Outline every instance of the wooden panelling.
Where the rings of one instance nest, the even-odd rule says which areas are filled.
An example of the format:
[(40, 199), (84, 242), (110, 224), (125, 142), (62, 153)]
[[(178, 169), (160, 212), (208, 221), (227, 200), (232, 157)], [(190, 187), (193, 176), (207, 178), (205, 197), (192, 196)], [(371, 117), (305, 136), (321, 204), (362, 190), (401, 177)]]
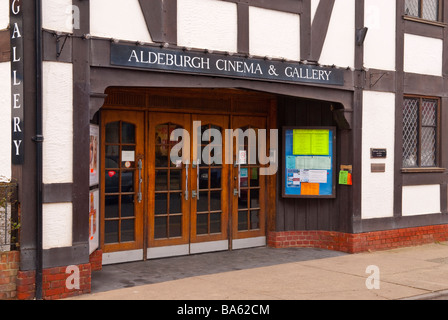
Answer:
[[(276, 227), (276, 231), (318, 230), (337, 231), (346, 232), (350, 226), (347, 219), (351, 213), (348, 209), (348, 205), (350, 197), (348, 190), (339, 190), (343, 187), (337, 186), (337, 199), (301, 199), (281, 198), (281, 192), (278, 192)], [(279, 97), (278, 102), (278, 126), (280, 129), (284, 126), (336, 126), (333, 115), (330, 103), (286, 97)], [(342, 139), (339, 141), (340, 136), (338, 133), (337, 146), (337, 163), (340, 164), (340, 155), (346, 150), (349, 139)], [(277, 179), (278, 190), (280, 190), (282, 181), (281, 173)], [(279, 172), (282, 172), (282, 156), (279, 160), (280, 164)], [(280, 150), (278, 154), (282, 155), (284, 151)], [(283, 132), (279, 132), (279, 137), (282, 133)]]

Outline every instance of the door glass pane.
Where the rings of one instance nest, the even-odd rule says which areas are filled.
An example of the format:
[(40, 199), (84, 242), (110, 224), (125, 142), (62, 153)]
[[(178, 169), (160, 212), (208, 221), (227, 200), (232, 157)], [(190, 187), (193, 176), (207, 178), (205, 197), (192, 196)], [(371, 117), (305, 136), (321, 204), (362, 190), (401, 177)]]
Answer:
[(158, 191), (164, 191), (168, 190), (167, 179), (168, 175), (168, 171), (166, 170), (156, 170), (155, 179), (155, 190)]
[(106, 152), (105, 167), (108, 168), (118, 168), (120, 159), (119, 158), (119, 146), (106, 146)]
[(250, 223), (251, 229), (259, 229), (260, 225), (259, 224), (259, 210), (251, 210), (250, 213)]
[(221, 210), (221, 192), (219, 191), (213, 191), (211, 192), (210, 193), (210, 211), (217, 211)]
[(121, 176), (121, 192), (134, 192), (134, 171), (122, 171)]
[(154, 147), (156, 148), (155, 154), (156, 152), (155, 158), (156, 156), (155, 162), (155, 166), (158, 167), (168, 167), (168, 151), (169, 147), (166, 145), (161, 145), (163, 146), (158, 146)]
[(107, 170), (105, 173), (105, 192), (108, 193), (118, 193), (119, 191), (119, 174), (117, 171), (111, 170)]
[(238, 199), (238, 209), (247, 209), (248, 207), (248, 191), (247, 189), (245, 190), (241, 190), (241, 195)]
[(198, 201), (197, 199), (197, 212), (208, 212), (208, 192), (200, 192), (200, 196)]
[(176, 193), (170, 193), (170, 213), (182, 213), (182, 194), (178, 192), (174, 192)]
[(208, 214), (198, 214), (197, 217), (196, 229), (196, 233), (199, 235), (208, 234)]
[(208, 189), (209, 171), (208, 169), (201, 169), (199, 173), (199, 185), (200, 189)]
[(157, 217), (155, 218), (154, 235), (155, 239), (167, 238), (167, 217), (165, 216), (163, 217)]
[(182, 234), (182, 217), (181, 215), (178, 215), (174, 216), (170, 216), (169, 219), (170, 223), (169, 232), (169, 237), (171, 238), (176, 237), (180, 237)]
[(241, 168), (240, 171), (240, 187), (248, 187), (248, 176), (249, 168)]
[(250, 169), (250, 186), (253, 187), (258, 187), (260, 185), (259, 182), (259, 168), (258, 168), (255, 167)]
[(136, 161), (135, 146), (122, 146), (121, 161), (121, 168), (125, 168), (127, 169), (136, 167), (135, 162)]
[(210, 233), (221, 233), (221, 213), (211, 213), (210, 216)]
[(134, 195), (124, 195), (122, 196), (121, 205), (121, 217), (133, 217), (134, 215)]
[(238, 214), (238, 231), (248, 230), (248, 211), (239, 211)]
[(135, 241), (135, 220), (133, 219), (126, 219), (121, 221), (121, 242), (128, 242)]
[(119, 212), (118, 208), (119, 204), (119, 196), (105, 196), (105, 218), (118, 218), (119, 216)]
[(251, 189), (250, 192), (250, 208), (258, 208), (260, 207), (259, 194), (259, 189)]
[(210, 188), (214, 189), (218, 189), (221, 188), (221, 175), (222, 169), (211, 169), (210, 178)]
[(119, 122), (114, 122), (106, 125), (106, 143), (119, 143)]
[(129, 123), (123, 122), (122, 125), (122, 144), (135, 144), (135, 127), (134, 125)]
[(182, 190), (182, 171), (180, 170), (171, 170), (170, 173), (170, 189), (171, 191), (178, 190)]
[(167, 214), (167, 194), (165, 193), (159, 193), (155, 194), (155, 213), (156, 215), (160, 215)]
[(119, 223), (118, 220), (114, 220), (112, 221), (105, 221), (105, 243), (119, 243), (118, 228)]
[(167, 144), (169, 143), (168, 128), (168, 124), (161, 124), (163, 125), (158, 125), (155, 130), (155, 139), (156, 145)]

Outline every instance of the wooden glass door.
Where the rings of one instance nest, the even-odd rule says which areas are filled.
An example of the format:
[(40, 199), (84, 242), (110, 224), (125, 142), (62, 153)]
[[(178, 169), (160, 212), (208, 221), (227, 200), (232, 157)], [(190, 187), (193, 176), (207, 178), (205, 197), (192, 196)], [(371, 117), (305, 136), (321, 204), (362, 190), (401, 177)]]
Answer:
[(143, 249), (143, 201), (142, 197), (144, 166), (144, 112), (102, 111), (102, 127), (101, 168), (102, 172), (101, 193), (102, 210), (101, 229), (101, 241), (103, 252), (110, 252)]
[[(187, 245), (189, 241), (189, 229), (191, 185), (189, 177), (190, 169), (189, 160), (189, 153), (182, 149), (177, 153), (180, 160), (173, 164), (170, 156), (179, 141), (171, 141), (170, 137), (174, 130), (181, 129), (190, 132), (190, 115), (182, 114), (150, 113), (149, 120), (149, 143), (148, 156), (150, 160), (148, 164), (149, 176), (148, 201), (148, 248)], [(184, 136), (185, 148), (189, 149), (190, 141), (189, 136)]]
[(228, 227), (229, 205), (228, 201), (229, 193), (229, 166), (224, 163), (225, 157), (225, 146), (223, 138), (225, 131), (229, 125), (229, 117), (216, 115), (193, 115), (192, 118), (199, 141), (192, 141), (192, 158), (191, 183), (192, 187), (191, 210), (191, 228), (190, 232), (191, 246), (191, 253), (228, 249)]
[[(233, 189), (232, 232), (233, 248), (236, 248), (254, 245), (249, 241), (237, 241), (244, 239), (254, 238), (262, 244), (265, 239), (266, 233), (265, 229), (266, 211), (265, 207), (266, 185), (266, 177), (260, 174), (260, 166), (258, 155), (258, 129), (266, 129), (266, 118), (262, 117), (254, 117), (236, 116), (232, 118), (232, 126), (234, 131), (240, 129), (245, 138), (239, 143), (237, 138), (234, 144)], [(240, 157), (244, 157), (245, 161), (240, 161)], [(244, 154), (240, 156), (239, 150)]]

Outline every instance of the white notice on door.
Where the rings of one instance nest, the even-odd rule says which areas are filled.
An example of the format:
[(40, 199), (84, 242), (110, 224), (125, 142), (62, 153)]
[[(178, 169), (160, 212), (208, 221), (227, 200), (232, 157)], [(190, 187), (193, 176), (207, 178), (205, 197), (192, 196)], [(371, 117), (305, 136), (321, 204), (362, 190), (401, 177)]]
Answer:
[(312, 183), (317, 183), (326, 184), (328, 180), (327, 170), (309, 170), (309, 182)]
[(124, 162), (135, 162), (135, 151), (122, 151), (122, 157), (121, 161)]

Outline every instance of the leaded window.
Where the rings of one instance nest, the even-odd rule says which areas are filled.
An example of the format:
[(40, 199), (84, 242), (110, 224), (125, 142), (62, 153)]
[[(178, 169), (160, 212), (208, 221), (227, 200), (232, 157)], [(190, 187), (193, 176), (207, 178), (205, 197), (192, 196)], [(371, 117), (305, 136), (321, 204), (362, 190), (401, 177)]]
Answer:
[(413, 168), (438, 167), (438, 143), (439, 139), (438, 135), (439, 129), (439, 99), (418, 97), (405, 97), (403, 108), (403, 168)]
[(405, 0), (405, 15), (420, 18), (425, 20), (434, 21), (441, 21), (442, 5), (443, 5), (441, 0)]

